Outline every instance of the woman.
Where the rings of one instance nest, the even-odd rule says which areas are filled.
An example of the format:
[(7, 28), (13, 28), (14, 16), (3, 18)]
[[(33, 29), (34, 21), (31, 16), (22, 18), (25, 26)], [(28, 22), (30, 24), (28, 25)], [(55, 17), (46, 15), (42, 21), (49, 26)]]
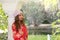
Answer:
[(22, 11), (18, 11), (17, 14), (16, 18), (15, 16), (15, 21), (12, 26), (13, 36), (14, 40), (27, 40), (28, 38), (27, 28), (26, 27), (24, 23), (24, 17)]

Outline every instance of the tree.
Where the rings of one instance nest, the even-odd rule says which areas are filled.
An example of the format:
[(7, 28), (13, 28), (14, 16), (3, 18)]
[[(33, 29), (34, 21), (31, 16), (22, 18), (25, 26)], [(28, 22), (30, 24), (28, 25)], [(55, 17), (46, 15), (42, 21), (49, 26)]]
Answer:
[(25, 14), (26, 14), (27, 18), (30, 22), (30, 24), (35, 24), (33, 25), (37, 26), (41, 23), (43, 22), (45, 13), (44, 12), (44, 6), (40, 3), (36, 3), (32, 1), (30, 2), (29, 2), (23, 5), (22, 9)]
[(58, 7), (57, 2), (58, 4), (57, 0), (51, 0), (47, 1), (49, 0), (44, 0), (44, 3), (46, 15), (46, 20), (47, 20), (51, 23), (56, 20), (57, 20), (57, 18), (56, 14), (58, 10)]
[(7, 16), (6, 16), (4, 11), (2, 7), (2, 4), (0, 2), (0, 29), (4, 30), (7, 29), (7, 24), (8, 26), (7, 21)]
[[(60, 11), (58, 11), (56, 15), (57, 15), (58, 19), (56, 21), (52, 22), (51, 26), (52, 24), (52, 28), (56, 28), (56, 29), (55, 33), (53, 29), (52, 31), (54, 35), (59, 32), (60, 32)], [(58, 27), (58, 25), (59, 25), (59, 26)]]

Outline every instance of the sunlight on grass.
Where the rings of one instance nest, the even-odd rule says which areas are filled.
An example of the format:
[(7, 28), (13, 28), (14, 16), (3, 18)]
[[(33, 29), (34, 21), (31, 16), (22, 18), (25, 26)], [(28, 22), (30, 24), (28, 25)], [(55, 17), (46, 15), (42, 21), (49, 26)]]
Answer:
[(47, 40), (47, 36), (45, 35), (29, 35), (28, 38), (28, 40)]
[[(28, 40), (47, 40), (47, 35), (29, 35), (28, 38)], [(50, 38), (50, 40), (60, 40), (60, 35), (51, 35)]]

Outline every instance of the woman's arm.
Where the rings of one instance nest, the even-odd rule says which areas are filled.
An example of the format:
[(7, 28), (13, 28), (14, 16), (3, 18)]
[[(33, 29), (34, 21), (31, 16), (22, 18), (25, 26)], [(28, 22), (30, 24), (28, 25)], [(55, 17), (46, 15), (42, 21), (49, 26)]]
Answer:
[(25, 28), (25, 39), (28, 40), (28, 31), (26, 27)]
[(21, 35), (16, 31), (16, 27), (13, 23), (12, 27), (13, 35), (14, 40), (15, 39), (19, 39)]

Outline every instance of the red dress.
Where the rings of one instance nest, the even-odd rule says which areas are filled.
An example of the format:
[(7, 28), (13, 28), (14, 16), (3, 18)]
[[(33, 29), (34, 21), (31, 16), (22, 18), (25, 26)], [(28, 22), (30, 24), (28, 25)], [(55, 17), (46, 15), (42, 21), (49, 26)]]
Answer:
[(16, 27), (13, 23), (12, 27), (13, 35), (14, 40), (27, 40), (28, 38), (28, 34), (27, 29), (25, 25), (22, 25), (22, 26), (19, 31), (16, 31)]

